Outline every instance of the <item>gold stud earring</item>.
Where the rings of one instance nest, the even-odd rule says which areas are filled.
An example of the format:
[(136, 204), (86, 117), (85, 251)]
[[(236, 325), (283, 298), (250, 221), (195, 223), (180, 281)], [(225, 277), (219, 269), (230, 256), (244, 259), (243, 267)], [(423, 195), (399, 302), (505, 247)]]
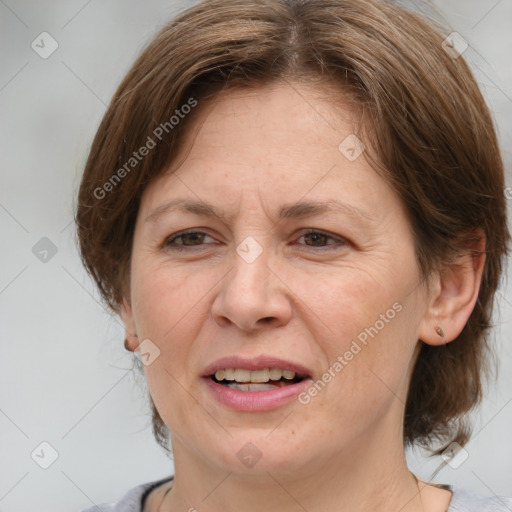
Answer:
[(445, 334), (442, 328), (438, 325), (437, 325), (435, 329), (435, 330), (438, 335), (439, 336), (443, 338), (445, 335)]

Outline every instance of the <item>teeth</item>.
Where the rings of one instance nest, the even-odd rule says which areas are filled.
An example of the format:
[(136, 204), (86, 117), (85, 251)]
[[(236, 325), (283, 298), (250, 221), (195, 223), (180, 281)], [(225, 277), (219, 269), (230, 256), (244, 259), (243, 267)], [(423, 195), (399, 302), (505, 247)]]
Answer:
[(241, 391), (251, 392), (258, 391), (275, 390), (277, 385), (262, 383), (233, 383), (228, 383), (227, 387)]
[(277, 381), (283, 378), (287, 380), (293, 380), (296, 376), (295, 372), (276, 368), (269, 368), (252, 371), (244, 369), (240, 369), (225, 369), (217, 370), (214, 377), (219, 381), (225, 380), (230, 381), (235, 381), (238, 383), (265, 383), (271, 381)]
[(231, 381), (235, 379), (234, 374), (234, 370), (232, 369), (225, 369), (224, 372), (224, 379), (227, 380)]
[(234, 377), (236, 382), (250, 382), (251, 380), (251, 371), (242, 369), (235, 369), (234, 372)]
[(250, 374), (250, 381), (254, 383), (264, 383), (269, 381), (270, 377), (269, 378), (270, 370), (268, 369), (263, 369), (261, 370), (251, 371)]
[(277, 368), (271, 368), (269, 374), (270, 372), (270, 379), (273, 380), (280, 380), (283, 375), (283, 371)]
[(292, 380), (295, 376), (295, 372), (286, 370), (283, 370), (283, 378)]

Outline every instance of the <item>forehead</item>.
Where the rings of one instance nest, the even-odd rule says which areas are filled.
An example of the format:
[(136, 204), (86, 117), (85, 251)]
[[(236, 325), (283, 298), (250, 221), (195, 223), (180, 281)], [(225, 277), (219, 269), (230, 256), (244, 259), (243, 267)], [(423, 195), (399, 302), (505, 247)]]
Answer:
[[(199, 104), (194, 113), (194, 118), (184, 138), (191, 145), (193, 139), (198, 138), (194, 153), (201, 149), (210, 150), (217, 147), (227, 147), (238, 148), (229, 156), (234, 156), (252, 147), (257, 151), (269, 148), (285, 151), (290, 148), (304, 147), (304, 143), (316, 145), (320, 150), (322, 145), (331, 150), (337, 150), (341, 135), (360, 132), (360, 107), (355, 103), (338, 88), (328, 83), (318, 87), (302, 83), (275, 82), (258, 88), (233, 88), (226, 90), (203, 102), (199, 99)], [(253, 140), (254, 134), (259, 137)]]
[(250, 206), (262, 199), (273, 206), (278, 202), (289, 205), (303, 199), (312, 201), (323, 199), (346, 202), (349, 209), (351, 201), (368, 203), (373, 198), (383, 204), (383, 194), (393, 194), (388, 185), (379, 177), (366, 160), (363, 152), (357, 159), (347, 152), (359, 139), (354, 132), (360, 130), (357, 111), (344, 104), (341, 92), (328, 87), (321, 89), (299, 84), (280, 83), (256, 89), (227, 90), (202, 106), (200, 101), (193, 121), (189, 126), (180, 149), (166, 173), (150, 184), (143, 197), (143, 205), (146, 215), (165, 202), (184, 197), (191, 201), (216, 202), (228, 211), (229, 205), (238, 206), (240, 197), (244, 196), (244, 207)]

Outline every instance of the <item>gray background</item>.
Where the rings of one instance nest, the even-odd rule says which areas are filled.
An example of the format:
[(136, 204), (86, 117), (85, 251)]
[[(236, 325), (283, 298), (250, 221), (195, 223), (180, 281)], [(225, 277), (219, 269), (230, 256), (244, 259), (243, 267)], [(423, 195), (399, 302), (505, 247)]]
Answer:
[[(76, 249), (72, 219), (77, 187), (90, 143), (112, 93), (134, 59), (158, 28), (190, 2), (77, 0), (48, 2), (0, 0), (1, 66), (0, 70), (1, 152), (0, 222), (2, 237), (0, 268), (0, 320), (2, 351), (0, 362), (0, 512), (80, 510), (93, 504), (117, 499), (133, 486), (169, 475), (173, 465), (152, 439), (145, 387), (133, 374), (131, 360), (123, 347), (123, 332), (118, 319), (109, 316), (99, 302), (99, 295), (83, 270)], [(457, 470), (447, 466), (437, 475), (437, 481), (462, 485), (485, 495), (512, 494), (512, 349), (510, 344), (512, 303), (511, 290), (504, 285), (498, 295), (495, 337), (501, 368), (497, 385), (490, 388), (485, 403), (475, 415), (475, 437), (467, 447), (469, 457)], [(507, 168), (507, 182), (511, 185), (512, 112), (512, 1), (442, 0), (435, 2), (455, 29), (471, 45), (464, 54), (472, 67), (495, 116)], [(57, 50), (44, 60), (30, 46), (44, 30), (58, 42)], [(420, 453), (408, 453), (411, 468), (427, 479), (440, 460), (424, 461)], [(50, 463), (51, 449), (39, 446), (45, 440), (59, 453), (56, 461), (46, 470), (35, 463)]]

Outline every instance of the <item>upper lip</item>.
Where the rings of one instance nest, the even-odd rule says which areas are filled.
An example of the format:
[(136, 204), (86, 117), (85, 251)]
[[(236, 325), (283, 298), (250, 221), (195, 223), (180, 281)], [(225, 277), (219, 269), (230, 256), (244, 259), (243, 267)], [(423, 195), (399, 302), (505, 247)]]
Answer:
[(214, 374), (217, 370), (226, 369), (245, 369), (253, 371), (269, 368), (278, 368), (284, 370), (294, 371), (298, 377), (306, 378), (311, 376), (311, 371), (307, 368), (297, 363), (272, 356), (264, 355), (250, 358), (234, 355), (218, 359), (203, 369), (202, 376), (208, 377)]

